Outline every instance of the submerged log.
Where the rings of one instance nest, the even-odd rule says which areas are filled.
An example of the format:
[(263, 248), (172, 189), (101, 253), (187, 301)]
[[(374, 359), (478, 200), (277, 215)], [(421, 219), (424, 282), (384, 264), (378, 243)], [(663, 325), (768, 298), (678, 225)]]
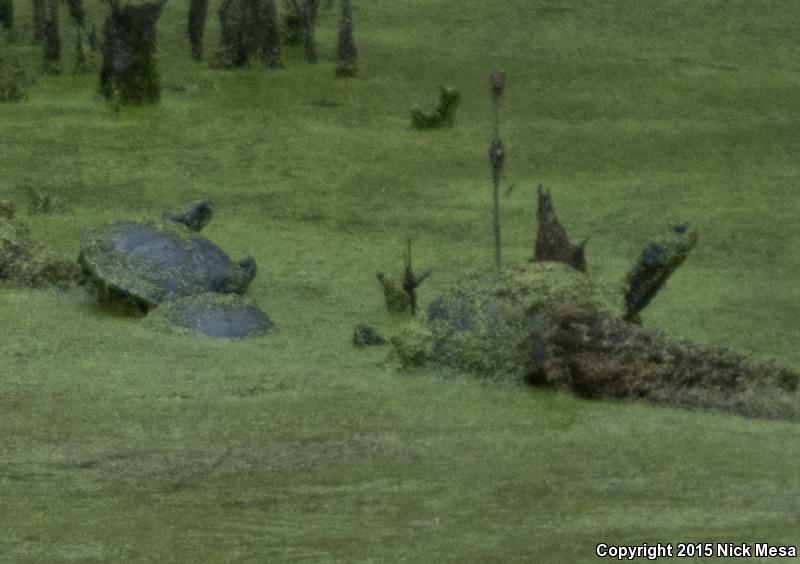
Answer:
[(534, 255), (530, 261), (555, 261), (565, 263), (581, 271), (586, 272), (585, 247), (587, 240), (576, 246), (570, 243), (566, 230), (558, 221), (552, 202), (552, 196), (540, 186), (538, 190), (538, 231), (534, 249)]

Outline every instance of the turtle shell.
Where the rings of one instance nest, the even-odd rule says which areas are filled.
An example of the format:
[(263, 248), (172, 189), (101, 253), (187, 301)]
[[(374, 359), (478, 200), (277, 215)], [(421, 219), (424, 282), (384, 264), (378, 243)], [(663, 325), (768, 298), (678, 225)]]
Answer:
[(129, 221), (110, 224), (94, 232), (81, 251), (79, 261), (86, 273), (109, 294), (131, 299), (147, 310), (165, 301), (206, 292), (230, 293), (244, 290), (248, 281), (241, 266), (232, 260), (216, 245), (198, 233), (180, 223), (168, 221), (150, 222)]
[(278, 330), (267, 314), (254, 305), (248, 303), (238, 296), (213, 293), (205, 293), (162, 303), (149, 318), (155, 320), (165, 320), (172, 324), (215, 338), (240, 338), (258, 336)]

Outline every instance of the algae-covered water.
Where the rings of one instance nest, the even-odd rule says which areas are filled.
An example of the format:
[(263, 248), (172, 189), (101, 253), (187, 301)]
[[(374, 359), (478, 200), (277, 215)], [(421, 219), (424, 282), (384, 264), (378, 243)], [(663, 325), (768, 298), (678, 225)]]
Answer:
[[(470, 268), (492, 268), (490, 143), (493, 125), (489, 76), (494, 69), (507, 73), (499, 123), (506, 149), (501, 205), (504, 264), (522, 264), (533, 253), (537, 185), (551, 189), (559, 218), (576, 242), (587, 237), (588, 273), (610, 286), (619, 285), (646, 241), (676, 222), (686, 222), (700, 233), (696, 249), (643, 314), (643, 324), (708, 345), (726, 346), (800, 367), (799, 295), (800, 55), (794, 2), (658, 2), (508, 1), (503, 3), (375, 0), (353, 4), (359, 63), (357, 78), (334, 79), (338, 5), (319, 13), (319, 65), (306, 64), (300, 49), (284, 48), (285, 69), (214, 70), (190, 59), (185, 3), (169, 0), (156, 30), (163, 96), (156, 106), (122, 107), (96, 100), (96, 75), (71, 75), (74, 29), (62, 12), (65, 73), (39, 76), (40, 49), (31, 45), (30, 6), (15, 1), (16, 37), (0, 39), (1, 54), (16, 56), (35, 80), (24, 103), (0, 104), (0, 198), (15, 202), (35, 238), (64, 256), (77, 257), (83, 237), (92, 227), (123, 217), (155, 217), (206, 197), (219, 213), (203, 232), (233, 257), (254, 256), (260, 271), (247, 292), (282, 330), (268, 338), (222, 342), (171, 331), (99, 308), (83, 290), (0, 290), (0, 562), (594, 562), (596, 544), (712, 542), (799, 544), (800, 426), (632, 403), (590, 402), (547, 390), (490, 384), (433, 370), (401, 372), (383, 347), (353, 349), (350, 340), (355, 323), (371, 324), (388, 336), (404, 321), (387, 313), (375, 272), (401, 273), (406, 239), (412, 237), (415, 267), (435, 270), (418, 291), (423, 308)], [(422, 132), (410, 128), (410, 107), (436, 105), (439, 84), (462, 93), (454, 127)], [(51, 213), (31, 213), (27, 204), (41, 191), (64, 202)], [(217, 0), (210, 1), (206, 52), (218, 43)], [(106, 4), (87, 0), (88, 19), (100, 29)]]

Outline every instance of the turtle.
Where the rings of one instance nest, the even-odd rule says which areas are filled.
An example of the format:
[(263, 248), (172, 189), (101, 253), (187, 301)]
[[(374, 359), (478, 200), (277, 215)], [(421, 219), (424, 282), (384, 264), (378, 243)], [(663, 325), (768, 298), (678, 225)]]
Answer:
[(277, 327), (265, 312), (237, 295), (209, 292), (177, 299), (162, 303), (150, 317), (156, 321), (165, 321), (174, 326), (178, 326), (214, 338), (241, 338), (258, 336), (277, 331)]
[(113, 302), (121, 302), (144, 314), (163, 302), (207, 292), (243, 294), (257, 273), (256, 261), (249, 256), (238, 262), (233, 261), (215, 244), (198, 232), (211, 220), (214, 207), (207, 201), (191, 203), (185, 211), (175, 214), (165, 214), (161, 219), (146, 221), (119, 221), (93, 230), (82, 246), (78, 261), (84, 273), (97, 289), (101, 298)]
[(697, 242), (697, 232), (685, 224), (670, 226), (666, 234), (648, 243), (624, 284), (608, 284), (596, 279), (581, 268), (582, 263), (570, 263), (571, 256), (564, 256), (559, 260), (538, 260), (524, 264), (507, 266), (495, 271), (476, 270), (468, 273), (428, 305), (426, 316), (392, 341), (402, 365), (408, 366), (430, 362), (462, 371), (492, 377), (537, 380), (543, 368), (542, 336), (545, 326), (545, 313), (552, 304), (567, 303), (616, 319), (640, 324), (639, 314), (664, 284), (669, 276), (686, 258)]
[(679, 222), (644, 247), (624, 283), (608, 285), (566, 261), (572, 258), (568, 253), (560, 261), (546, 260), (506, 266), (496, 271), (475, 271), (467, 275), (430, 303), (425, 317), (408, 322), (391, 340), (393, 354), (403, 368), (429, 365), (494, 380), (569, 390), (581, 397), (639, 400), (668, 405), (715, 410), (756, 417), (800, 420), (796, 391), (800, 388), (800, 372), (787, 365), (727, 349), (674, 338), (656, 329), (644, 327), (639, 315), (695, 246), (699, 235), (686, 224)]

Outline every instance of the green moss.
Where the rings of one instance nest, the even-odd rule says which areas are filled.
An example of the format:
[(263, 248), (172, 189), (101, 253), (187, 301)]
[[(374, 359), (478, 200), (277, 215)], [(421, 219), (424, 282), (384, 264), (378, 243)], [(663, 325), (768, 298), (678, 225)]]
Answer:
[(7, 58), (0, 55), (0, 102), (18, 102), (27, 99), (27, 92), (31, 82), (26, 73), (22, 65), (14, 58)]
[(78, 264), (60, 257), (44, 245), (33, 241), (27, 224), (0, 216), (0, 282), (9, 286), (35, 287), (48, 286), (69, 287), (83, 282)]
[(27, 225), (15, 220), (0, 220), (0, 279), (11, 280), (19, 278), (22, 265), (33, 256), (33, 245)]
[(531, 351), (536, 337), (535, 316), (546, 304), (564, 302), (575, 303), (615, 316), (621, 316), (623, 311), (621, 293), (597, 284), (586, 274), (559, 262), (536, 262), (517, 267), (506, 268), (499, 273), (472, 272), (430, 305), (428, 318), (424, 326), (431, 336), (431, 354), (411, 354), (406, 351), (420, 351), (420, 339), (418, 333), (405, 331), (392, 340), (396, 348), (405, 351), (397, 353), (401, 360), (411, 357), (421, 362), (429, 361), (486, 377), (520, 379), (527, 377), (532, 369)]
[(619, 289), (607, 287), (595, 281), (592, 277), (561, 262), (538, 262), (516, 267), (508, 267), (501, 271), (499, 275), (472, 275), (462, 287), (470, 289), (477, 294), (488, 290), (492, 295), (518, 305), (528, 314), (534, 314), (543, 304), (555, 302), (568, 302), (582, 304), (612, 315), (622, 315), (623, 311), (622, 297)]
[(392, 355), (399, 363), (402, 368), (408, 369), (422, 366), (434, 358), (434, 336), (429, 327), (419, 321), (412, 321), (403, 325), (397, 334), (389, 339), (392, 346)]

